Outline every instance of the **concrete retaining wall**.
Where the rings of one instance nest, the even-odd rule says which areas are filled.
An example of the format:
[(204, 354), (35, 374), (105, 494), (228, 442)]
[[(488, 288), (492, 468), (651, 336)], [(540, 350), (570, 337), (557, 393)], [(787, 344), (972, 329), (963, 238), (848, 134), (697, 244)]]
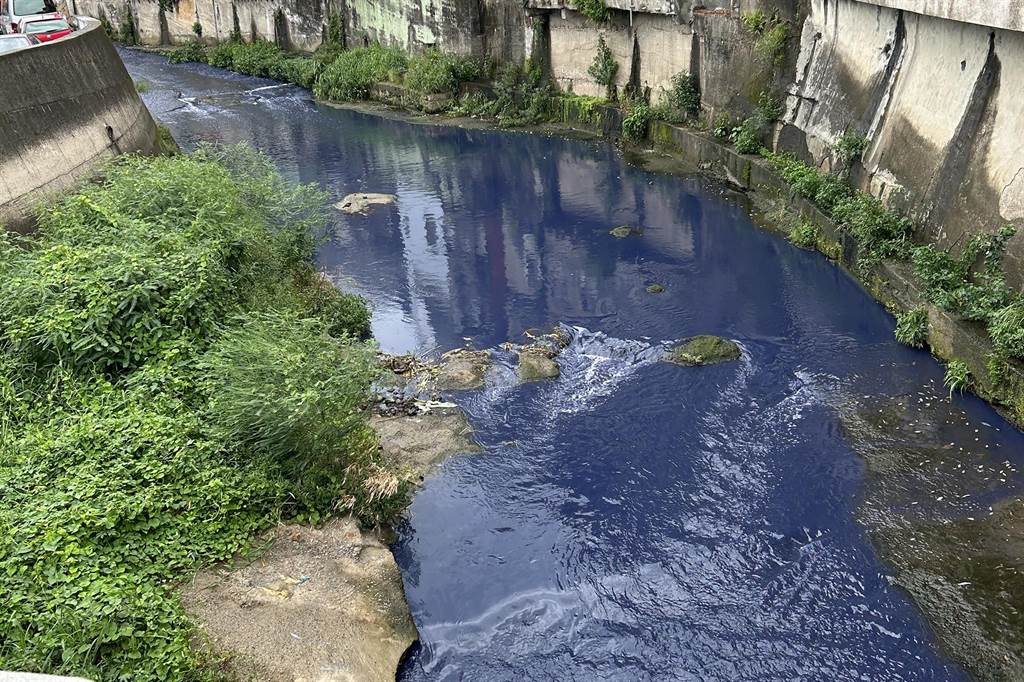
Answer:
[(3, 140), (0, 155), (0, 223), (10, 228), (26, 226), (28, 213), (35, 205), (93, 175), (106, 160), (118, 154), (132, 152), (152, 153), (157, 151), (157, 133), (154, 121), (136, 92), (134, 84), (115, 50), (98, 22), (88, 21), (81, 30), (62, 40), (0, 55), (0, 130)]
[[(875, 6), (851, 0), (812, 0), (810, 13), (804, 23), (795, 79), (790, 87), (781, 145), (827, 168), (833, 162), (831, 148), (844, 133), (865, 134), (870, 141), (858, 179), (862, 189), (911, 214), (920, 226), (919, 238), (955, 248), (976, 232), (993, 232), (1004, 224), (1024, 222), (1024, 140), (1019, 133), (1024, 107), (1020, 94), (1024, 85), (1024, 34)], [(1024, 287), (1024, 233), (1011, 241), (1006, 266), (1012, 283)]]

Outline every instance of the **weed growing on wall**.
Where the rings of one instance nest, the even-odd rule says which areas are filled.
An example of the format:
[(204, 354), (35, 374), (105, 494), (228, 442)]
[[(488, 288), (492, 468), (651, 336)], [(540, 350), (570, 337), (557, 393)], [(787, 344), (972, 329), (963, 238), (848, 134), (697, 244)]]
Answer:
[(429, 49), (422, 55), (410, 59), (402, 83), (417, 93), (424, 94), (456, 94), (461, 83), (477, 80), (485, 75), (485, 67), (480, 60), (447, 54), (435, 49)]
[(791, 243), (802, 248), (808, 249), (812, 249), (816, 247), (818, 243), (819, 232), (817, 226), (806, 220), (799, 220), (793, 224), (789, 231), (788, 236)]
[(848, 169), (854, 162), (860, 160), (868, 145), (867, 137), (862, 134), (854, 132), (846, 132), (838, 138), (834, 146), (836, 152), (843, 166)]
[(886, 209), (880, 201), (851, 187), (838, 176), (823, 172), (788, 155), (769, 152), (765, 150), (763, 154), (795, 191), (815, 204), (845, 230), (854, 235), (858, 242), (858, 262), (861, 268), (870, 268), (884, 258), (904, 259), (909, 256), (912, 225), (908, 219)]
[(631, 99), (626, 102), (624, 108), (625, 114), (622, 121), (622, 132), (625, 139), (632, 141), (639, 141), (645, 139), (652, 117), (652, 111), (647, 102), (642, 99)]
[[(1010, 304), (1011, 294), (1002, 269), (1002, 261), (1008, 240), (1015, 234), (1015, 229), (1011, 226), (1004, 228), (992, 235), (977, 235), (970, 239), (958, 256), (954, 256), (931, 245), (914, 248), (912, 258), (915, 274), (925, 286), (925, 294), (930, 302), (965, 319), (990, 323), (997, 312)], [(978, 273), (972, 272), (974, 263), (979, 257), (983, 257), (983, 265)]]
[(789, 36), (789, 23), (774, 14), (770, 15), (761, 10), (741, 15), (741, 23), (744, 28), (755, 40), (754, 47), (755, 53), (760, 61), (767, 66), (776, 67), (781, 66), (785, 59), (786, 47)]
[(361, 410), (374, 369), (375, 348), (355, 338), (366, 333), (366, 309), (353, 297), (331, 296), (309, 261), (325, 222), (324, 195), (316, 188), (285, 183), (267, 160), (246, 149), (202, 147), (190, 156), (121, 159), (109, 168), (102, 184), (90, 185), (41, 212), (38, 233), (28, 240), (0, 233), (0, 528), (0, 660), (6, 668), (79, 675), (98, 680), (205, 679), (189, 647), (193, 629), (173, 592), (174, 584), (198, 568), (246, 549), (254, 532), (286, 516), (315, 520), (336, 509), (351, 510), (368, 523), (379, 522), (402, 505), (407, 484), (385, 468)]
[(923, 348), (927, 341), (929, 320), (927, 310), (923, 308), (917, 308), (898, 315), (895, 333), (895, 337), (898, 342), (914, 348)]
[(599, 36), (595, 57), (588, 70), (588, 74), (599, 84), (605, 87), (606, 97), (613, 102), (616, 97), (616, 78), (619, 67), (603, 36)]
[(597, 23), (603, 23), (607, 21), (609, 17), (609, 12), (605, 0), (574, 0), (573, 4), (577, 12)]
[(944, 384), (949, 390), (950, 400), (955, 392), (962, 392), (970, 386), (970, 371), (967, 365), (962, 360), (956, 359), (952, 359), (947, 366), (944, 379)]
[(671, 89), (664, 92), (663, 102), (652, 110), (655, 118), (671, 123), (681, 123), (697, 118), (700, 111), (700, 99), (699, 80), (697, 75), (681, 72), (673, 76)]

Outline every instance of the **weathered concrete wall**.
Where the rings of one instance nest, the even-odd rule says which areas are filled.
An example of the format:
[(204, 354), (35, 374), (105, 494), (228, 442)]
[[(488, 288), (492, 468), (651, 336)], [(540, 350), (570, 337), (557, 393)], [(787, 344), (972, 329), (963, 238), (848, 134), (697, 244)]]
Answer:
[[(803, 31), (795, 79), (790, 89), (781, 144), (827, 167), (831, 162), (831, 148), (845, 132), (866, 134), (870, 142), (859, 178), (861, 187), (893, 205), (908, 210), (922, 227), (920, 237), (947, 246), (962, 244), (971, 233), (993, 231), (1007, 223), (1024, 220), (1024, 140), (1019, 133), (1023, 114), (1024, 34), (890, 9), (850, 0), (813, 0)], [(1006, 265), (1014, 283), (1024, 285), (1024, 237), (1012, 241)]]
[(619, 66), (616, 81), (617, 88), (620, 93), (631, 80), (641, 88), (650, 90), (653, 101), (658, 101), (671, 86), (672, 77), (680, 72), (689, 73), (691, 65), (691, 49), (693, 34), (688, 24), (681, 24), (672, 17), (663, 15), (634, 13), (632, 20), (624, 13), (615, 13), (608, 23), (598, 26), (584, 16), (572, 11), (552, 13), (550, 17), (550, 56), (552, 76), (560, 89), (582, 95), (605, 96), (605, 88), (596, 82), (588, 72), (596, 57), (599, 37), (603, 37)]
[(1024, 31), (1024, 0), (862, 0), (867, 4), (901, 10), (927, 16), (948, 19), (953, 21), (1018, 31)]
[[(58, 194), (94, 174), (105, 161), (118, 154), (133, 152), (152, 153), (157, 151), (157, 133), (154, 121), (137, 93), (133, 82), (99, 22), (88, 21), (81, 30), (64, 39), (0, 56), (0, 130), (3, 134), (3, 148), (0, 154), (0, 223), (12, 228), (24, 226), (30, 209), (54, 194)], [(24, 84), (41, 84), (46, 87), (20, 87)]]

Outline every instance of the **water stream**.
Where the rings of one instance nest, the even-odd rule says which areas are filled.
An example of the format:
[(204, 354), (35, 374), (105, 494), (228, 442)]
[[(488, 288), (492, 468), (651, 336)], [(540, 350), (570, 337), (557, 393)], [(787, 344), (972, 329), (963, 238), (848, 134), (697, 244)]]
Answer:
[[(332, 238), (319, 255), (320, 266), (342, 287), (365, 295), (374, 305), (374, 334), (387, 352), (425, 352), (463, 346), (493, 348), (532, 327), (569, 326), (573, 335), (558, 381), (518, 385), (503, 356), (487, 389), (459, 396), (485, 453), (450, 459), (416, 496), (395, 548), (421, 639), (400, 674), (400, 680), (958, 680), (967, 675), (939, 652), (920, 614), (890, 579), (855, 518), (865, 469), (844, 438), (833, 405), (844, 396), (896, 396), (941, 386), (942, 369), (926, 354), (893, 341), (893, 321), (856, 283), (818, 254), (802, 251), (752, 225), (742, 202), (710, 181), (651, 174), (629, 167), (608, 144), (527, 134), (419, 125), (314, 104), (304, 90), (194, 65), (171, 66), (158, 56), (124, 52), (129, 71), (153, 85), (144, 100), (185, 148), (202, 140), (251, 143), (265, 152), (292, 178), (322, 184), (335, 199), (359, 190), (397, 194), (397, 204), (366, 216), (340, 216)], [(744, 348), (741, 362), (706, 368), (681, 368), (657, 362), (659, 344), (702, 332), (729, 336)], [(979, 400), (962, 397), (958, 406), (992, 427), (984, 442), (1018, 462), (1023, 439)], [(610, 226), (640, 226), (644, 235), (620, 240), (607, 235)], [(644, 290), (652, 282), (665, 285), (662, 295)]]

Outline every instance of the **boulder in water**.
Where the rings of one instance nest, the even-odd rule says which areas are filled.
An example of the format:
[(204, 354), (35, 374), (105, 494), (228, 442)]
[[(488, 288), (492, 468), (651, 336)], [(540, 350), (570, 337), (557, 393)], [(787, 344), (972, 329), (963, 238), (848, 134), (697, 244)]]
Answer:
[(395, 202), (397, 197), (391, 194), (375, 193), (354, 193), (348, 195), (333, 206), (340, 211), (349, 214), (361, 214), (366, 215), (374, 206), (391, 204)]
[(642, 231), (638, 228), (627, 225), (621, 225), (611, 229), (609, 233), (611, 236), (622, 239), (632, 236), (637, 236), (642, 235)]
[(665, 291), (665, 287), (663, 285), (656, 283), (646, 286), (646, 290), (648, 293), (657, 294), (663, 293)]
[(527, 347), (520, 350), (518, 372), (520, 380), (525, 382), (556, 378), (560, 376), (560, 367), (549, 352), (542, 348), (534, 347)]
[(458, 349), (449, 352), (442, 356), (441, 363), (436, 379), (436, 387), (441, 390), (470, 390), (482, 388), (484, 384), (484, 377), (491, 364), (490, 354), (486, 351), (478, 351), (467, 349)]
[(670, 350), (664, 358), (668, 362), (685, 366), (696, 366), (716, 364), (737, 360), (741, 357), (741, 352), (739, 347), (735, 342), (721, 337), (706, 335), (701, 335), (684, 339), (681, 343)]

